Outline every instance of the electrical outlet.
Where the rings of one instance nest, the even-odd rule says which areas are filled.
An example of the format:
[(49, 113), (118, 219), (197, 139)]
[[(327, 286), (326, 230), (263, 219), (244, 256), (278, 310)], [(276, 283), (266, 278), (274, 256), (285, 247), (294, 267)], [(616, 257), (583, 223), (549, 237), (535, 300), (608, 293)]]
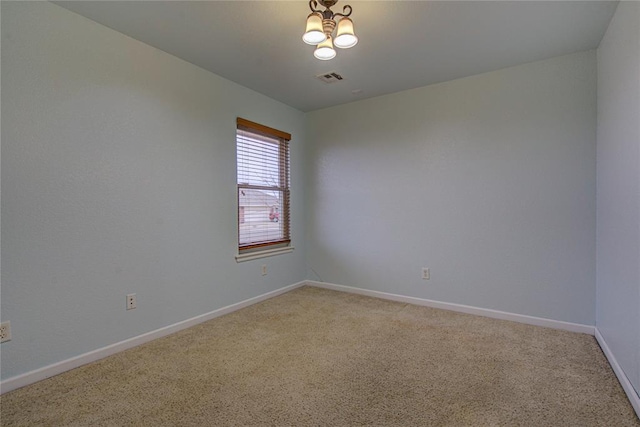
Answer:
[(136, 299), (136, 295), (135, 293), (133, 294), (128, 294), (126, 298), (126, 309), (129, 310), (135, 309), (137, 306)]
[(268, 275), (267, 274), (267, 265), (262, 265), (261, 268), (261, 272), (262, 276)]
[(423, 268), (422, 271), (422, 279), (425, 280), (429, 280), (430, 278), (430, 269), (428, 268)]
[(5, 342), (11, 340), (11, 334), (10, 323), (11, 322), (8, 321), (0, 323), (0, 342)]

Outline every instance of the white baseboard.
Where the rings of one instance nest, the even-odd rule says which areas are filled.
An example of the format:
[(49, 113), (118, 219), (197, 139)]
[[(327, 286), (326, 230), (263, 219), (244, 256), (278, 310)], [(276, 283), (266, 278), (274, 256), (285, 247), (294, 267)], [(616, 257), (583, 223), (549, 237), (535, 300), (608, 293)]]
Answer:
[(628, 378), (618, 363), (610, 348), (608, 346), (604, 338), (601, 334), (597, 327), (595, 329), (595, 337), (613, 370), (639, 418), (640, 418), (640, 398), (633, 387)]
[(285, 293), (307, 284), (303, 281), (224, 307), (165, 327), (135, 337), (58, 362), (32, 371), (12, 377), (0, 382), (0, 394), (2, 394), (73, 369), (145, 343), (171, 334), (217, 317), (227, 314)]
[(595, 326), (567, 322), (537, 317), (506, 312), (458, 304), (406, 296), (346, 286), (314, 281), (306, 281), (307, 285), (328, 289), (357, 294), (406, 303), (423, 306), (442, 309), (476, 315), (544, 327), (594, 335)]

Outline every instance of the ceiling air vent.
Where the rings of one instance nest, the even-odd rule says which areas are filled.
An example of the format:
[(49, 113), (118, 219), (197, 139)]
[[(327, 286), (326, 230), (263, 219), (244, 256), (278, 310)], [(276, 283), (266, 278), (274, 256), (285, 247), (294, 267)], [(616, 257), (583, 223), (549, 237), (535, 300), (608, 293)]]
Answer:
[(327, 72), (329, 73), (324, 73), (316, 76), (316, 78), (328, 84), (335, 83), (344, 80), (344, 78), (339, 74), (335, 72)]

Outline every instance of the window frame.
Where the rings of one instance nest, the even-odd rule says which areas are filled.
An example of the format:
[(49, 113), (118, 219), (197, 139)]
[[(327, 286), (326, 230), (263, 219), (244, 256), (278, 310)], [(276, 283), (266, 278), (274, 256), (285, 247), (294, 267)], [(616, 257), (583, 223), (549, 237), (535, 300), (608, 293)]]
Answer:
[[(236, 123), (236, 187), (237, 205), (236, 213), (237, 235), (237, 253), (236, 258), (237, 262), (290, 252), (294, 249), (291, 244), (290, 186), (290, 153), (289, 142), (291, 138), (291, 134), (238, 117)], [(243, 189), (278, 191), (282, 194), (282, 208), (279, 213), (279, 222), (282, 226), (282, 238), (276, 240), (256, 241), (245, 244), (240, 243), (241, 217), (241, 209), (245, 206), (240, 206), (240, 194)], [(242, 131), (253, 135), (258, 138), (265, 137), (277, 140), (278, 148), (277, 162), (278, 166), (278, 186), (271, 186), (254, 185), (239, 182), (238, 166), (239, 167), (238, 147), (240, 143), (239, 136)]]

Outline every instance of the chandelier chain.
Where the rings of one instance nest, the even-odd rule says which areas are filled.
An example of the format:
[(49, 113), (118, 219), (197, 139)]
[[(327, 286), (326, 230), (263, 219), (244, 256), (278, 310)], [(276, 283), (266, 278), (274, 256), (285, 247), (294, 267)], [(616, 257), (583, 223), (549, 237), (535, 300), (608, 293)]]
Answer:
[(325, 19), (331, 19), (334, 17), (349, 17), (352, 12), (352, 7), (349, 5), (344, 5), (342, 13), (338, 13), (331, 11), (331, 7), (337, 3), (337, 1), (329, 0), (320, 0), (320, 4), (327, 9), (323, 11), (318, 9), (319, 4), (317, 0), (309, 0), (309, 6), (312, 12), (321, 13)]

